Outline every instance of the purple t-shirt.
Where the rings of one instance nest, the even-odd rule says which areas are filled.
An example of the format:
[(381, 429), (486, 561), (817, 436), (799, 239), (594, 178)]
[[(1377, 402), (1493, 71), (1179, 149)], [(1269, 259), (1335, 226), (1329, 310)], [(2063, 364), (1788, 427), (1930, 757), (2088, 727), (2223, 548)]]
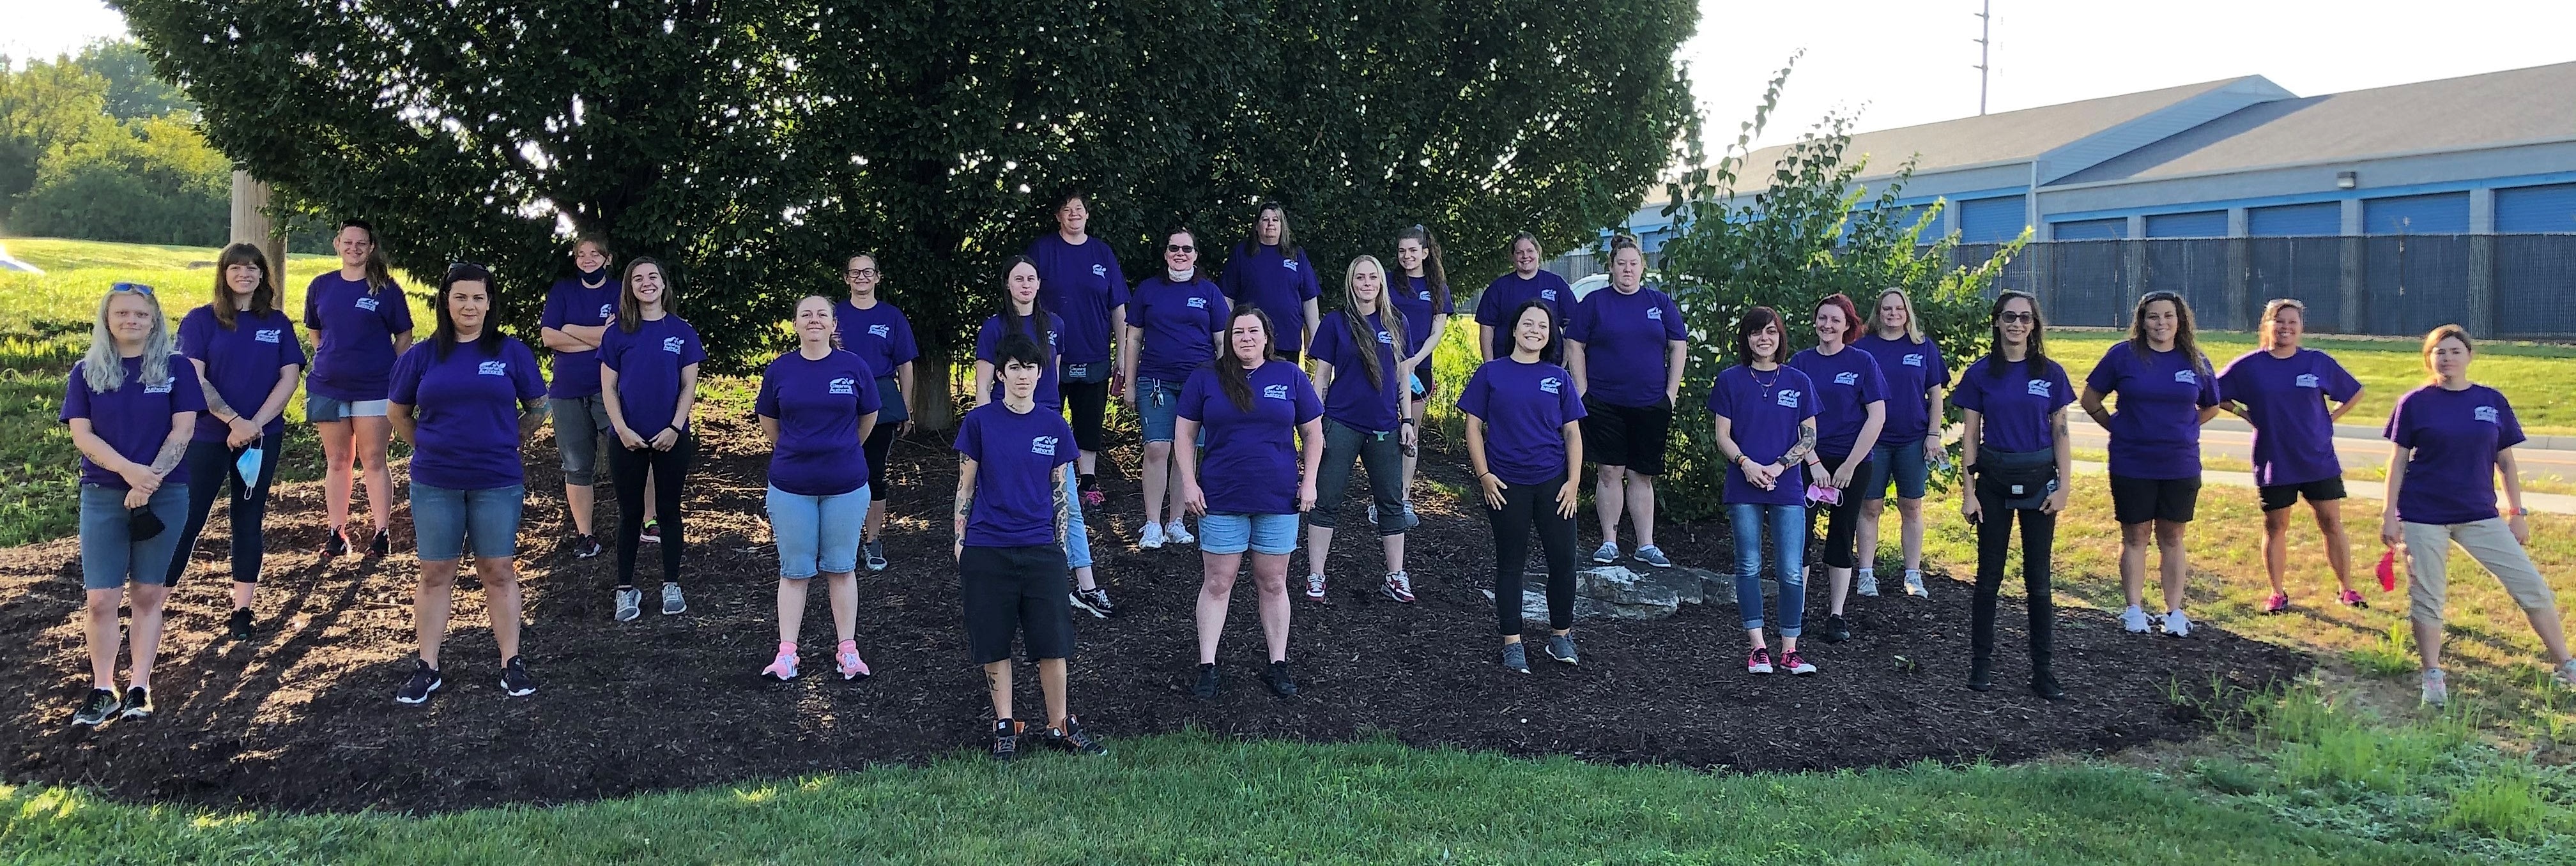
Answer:
[(2333, 431), (2327, 401), (2347, 402), (2360, 392), (2362, 385), (2326, 352), (2300, 348), (2288, 359), (2274, 357), (2269, 351), (2257, 349), (2235, 359), (2218, 375), (2223, 396), (2244, 404), (2252, 427), (2253, 469), (2259, 486), (2295, 485), (2341, 476), (2342, 471), (2333, 444)]
[(1060, 234), (1050, 232), (1032, 243), (1026, 253), (1035, 261), (1040, 279), (1038, 306), (1062, 317), (1061, 361), (1072, 364), (1106, 363), (1112, 357), (1110, 351), (1113, 308), (1129, 303), (1128, 283), (1108, 242), (1090, 236), (1079, 246), (1066, 243)]
[(1320, 298), (1320, 283), (1312, 265), (1302, 247), (1293, 257), (1285, 257), (1278, 246), (1239, 243), (1233, 247), (1219, 279), (1224, 293), (1235, 306), (1253, 306), (1265, 312), (1273, 324), (1273, 346), (1283, 352), (1297, 349), (1306, 325), (1303, 302)]
[[(1050, 412), (1060, 412), (1062, 402), (1058, 385), (1060, 351), (1064, 335), (1062, 318), (1052, 313), (1046, 313), (1049, 324), (1048, 339), (1040, 348), (1047, 357), (1034, 393), (1035, 402), (1040, 408)], [(998, 350), (1001, 340), (1010, 333), (998, 314), (987, 318), (979, 328), (976, 345), (976, 359), (993, 364), (991, 391), (993, 401), (998, 402), (1003, 394), (1002, 365), (998, 358)]]
[(1381, 316), (1372, 314), (1366, 318), (1366, 332), (1373, 334), (1380, 377), (1376, 386), (1371, 383), (1359, 346), (1353, 342), (1346, 311), (1337, 310), (1323, 314), (1310, 354), (1314, 358), (1334, 366), (1325, 401), (1324, 416), (1362, 433), (1393, 433), (1399, 425), (1398, 403), (1408, 387), (1395, 372), (1399, 353), (1392, 333), (1386, 329)]
[[(441, 359), (434, 341), (423, 341), (412, 346), (393, 367), (389, 401), (416, 407), (410, 474), (412, 483), (450, 490), (486, 490), (523, 484), (519, 403), (545, 397), (545, 384), (532, 350), (518, 339), (487, 333), (475, 341), (457, 344)], [(487, 350), (485, 340), (500, 340), (497, 351)]]
[[(659, 320), (639, 319), (636, 331), (631, 334), (615, 323), (610, 324), (596, 353), (602, 366), (618, 374), (617, 396), (626, 427), (648, 440), (673, 423), (681, 395), (682, 371), (686, 367), (703, 363), (708, 357), (697, 331), (680, 317), (667, 314)], [(680, 430), (688, 430), (687, 419), (680, 419)]]
[(1481, 364), (1458, 394), (1457, 409), (1484, 421), (1488, 469), (1508, 485), (1535, 484), (1564, 479), (1578, 468), (1568, 463), (1563, 425), (1584, 418), (1587, 412), (1575, 390), (1570, 373), (1560, 366), (1544, 362), (1524, 363), (1505, 357)]
[(317, 275), (307, 288), (303, 321), (306, 330), (313, 331), (317, 342), (306, 384), (309, 393), (349, 402), (387, 399), (389, 374), (396, 360), (391, 336), (413, 330), (413, 322), (405, 295), (397, 284), (370, 291), (366, 281), (346, 281), (334, 270)]
[(1390, 294), (1391, 301), (1403, 316), (1408, 334), (1407, 346), (1409, 354), (1419, 353), (1424, 345), (1432, 338), (1433, 317), (1440, 315), (1455, 315), (1455, 296), (1451, 295), (1435, 309), (1435, 303), (1440, 301), (1425, 277), (1400, 277), (1405, 288)]
[[(1507, 272), (1493, 280), (1481, 294), (1476, 307), (1475, 318), (1479, 324), (1493, 329), (1493, 357), (1498, 359), (1508, 357), (1513, 347), (1514, 313), (1522, 304), (1532, 299), (1539, 299), (1550, 309), (1560, 331), (1568, 324), (1564, 311), (1574, 304), (1573, 292), (1565, 280), (1553, 272), (1542, 269), (1525, 280), (1515, 272)], [(1553, 364), (1561, 362), (1561, 347), (1548, 350), (1541, 359)]]
[(1669, 343), (1688, 338), (1680, 311), (1670, 297), (1655, 288), (1643, 287), (1629, 295), (1610, 287), (1592, 292), (1577, 304), (1568, 321), (1565, 339), (1584, 343), (1587, 397), (1608, 405), (1633, 408), (1659, 406), (1665, 401), (1670, 364)]
[[(568, 325), (586, 327), (614, 326), (623, 285), (604, 271), (556, 281), (549, 289), (540, 322), (542, 327), (560, 329)], [(548, 388), (548, 396), (557, 399), (572, 399), (600, 394), (599, 362), (596, 350), (554, 352), (553, 376)], [(583, 279), (597, 279), (603, 283), (598, 289), (584, 286)]]
[(844, 299), (835, 303), (837, 334), (840, 348), (856, 355), (866, 362), (877, 380), (892, 377), (897, 367), (916, 360), (920, 353), (906, 316), (895, 306), (881, 299), (872, 307), (862, 311)]
[[(306, 364), (306, 357), (288, 316), (277, 310), (263, 316), (245, 310), (236, 312), (234, 329), (224, 329), (210, 307), (200, 306), (184, 316), (177, 335), (181, 354), (206, 364), (206, 382), (212, 385), (218, 397), (245, 418), (256, 414), (280, 380), (282, 366)], [(194, 436), (195, 441), (226, 442), (230, 428), (207, 411), (199, 415)], [(283, 429), (283, 413), (264, 426), (264, 434), (276, 434)]]
[[(1730, 434), (1739, 451), (1759, 463), (1775, 462), (1799, 441), (1801, 422), (1818, 415), (1818, 402), (1812, 381), (1795, 367), (1782, 366), (1767, 374), (1758, 373), (1746, 365), (1736, 365), (1719, 372), (1707, 403), (1713, 414), (1731, 420)], [(1740, 460), (1728, 467), (1723, 501), (1729, 504), (1797, 505), (1805, 502), (1804, 461), (1781, 472), (1772, 490), (1763, 490), (1744, 478)]]
[(780, 435), (769, 465), (769, 484), (784, 492), (803, 496), (837, 496), (855, 491), (870, 481), (859, 431), (859, 422), (882, 407), (868, 363), (845, 350), (834, 350), (820, 359), (807, 359), (796, 349), (775, 358), (765, 369), (755, 405), (756, 414), (776, 420)]
[[(171, 415), (180, 412), (204, 412), (206, 408), (201, 388), (186, 357), (173, 354), (168, 360), (170, 375), (164, 383), (149, 386), (142, 381), (142, 358), (122, 358), (125, 374), (122, 385), (113, 392), (93, 392), (83, 378), (84, 362), (75, 362), (68, 379), (64, 403), (58, 419), (89, 418), (93, 432), (127, 460), (150, 466), (172, 430)], [(131, 488), (121, 476), (82, 457), (80, 484), (123, 490)], [(188, 484), (187, 464), (184, 460), (163, 479), (164, 484)]]
[(1929, 340), (1916, 343), (1907, 338), (1886, 341), (1873, 333), (1852, 344), (1876, 359), (1887, 388), (1888, 400), (1879, 445), (1887, 446), (1915, 444), (1930, 434), (1932, 420), (1928, 414), (1928, 395), (1932, 389), (1947, 387), (1950, 375), (1946, 360), (1936, 344)]
[(1230, 320), (1231, 307), (1215, 283), (1200, 276), (1185, 284), (1174, 284), (1161, 274), (1139, 282), (1131, 299), (1129, 325), (1141, 330), (1136, 377), (1182, 384), (1215, 356), (1216, 347)]
[(1267, 361), (1247, 373), (1251, 409), (1239, 409), (1225, 393), (1215, 368), (1203, 367), (1189, 376), (1177, 408), (1178, 416), (1201, 424), (1206, 433), (1206, 451), (1198, 466), (1198, 477), (1210, 512), (1232, 514), (1295, 514), (1300, 456), (1296, 441), (1296, 428), (1325, 412), (1308, 376), (1297, 365), (1281, 361)]
[(1056, 487), (1052, 474), (1055, 467), (1073, 462), (1077, 454), (1071, 428), (1062, 416), (1038, 406), (1020, 414), (998, 401), (970, 410), (961, 421), (953, 448), (976, 465), (976, 479), (963, 544), (972, 547), (1016, 547), (1054, 544)]
[(2526, 440), (2513, 410), (2502, 393), (2480, 384), (2452, 392), (2435, 385), (2420, 387), (2401, 396), (2387, 423), (2384, 438), (2412, 450), (2397, 505), (2400, 521), (2436, 525), (2462, 524), (2498, 517), (2495, 483), (2497, 454)]
[(2144, 479), (2190, 479), (2202, 474), (2199, 456), (2200, 409), (2217, 405), (2220, 399), (2217, 378), (2203, 369), (2202, 359), (2185, 357), (2179, 350), (2149, 351), (2142, 357), (2130, 342), (2115, 343), (2087, 377), (2086, 388), (2118, 397), (2109, 432), (2109, 471), (2116, 476)]
[[(2061, 365), (2047, 360), (2045, 370), (2033, 371), (2028, 361), (2005, 362), (1991, 355), (1974, 362), (1961, 375), (1952, 396), (1955, 404), (1963, 410), (1981, 413), (1980, 448), (2013, 452), (2033, 452), (2053, 449), (2055, 444), (2049, 417), (2075, 401), (2075, 393)], [(1991, 373), (1996, 366), (2002, 367), (1999, 375)]]
[(1857, 444), (1857, 439), (1866, 422), (1866, 405), (1872, 402), (1884, 402), (1887, 398), (1887, 389), (1875, 357), (1850, 346), (1832, 355), (1825, 355), (1813, 348), (1797, 352), (1789, 364), (1807, 375), (1814, 387), (1818, 398), (1818, 449), (1821, 454), (1836, 457), (1848, 457)]

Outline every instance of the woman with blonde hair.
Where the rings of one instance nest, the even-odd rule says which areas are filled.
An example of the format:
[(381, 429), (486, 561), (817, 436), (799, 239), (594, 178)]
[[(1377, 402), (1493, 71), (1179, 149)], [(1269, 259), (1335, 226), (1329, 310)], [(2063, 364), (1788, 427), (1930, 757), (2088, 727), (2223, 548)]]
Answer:
[(2349, 546), (2339, 503), (2347, 495), (2334, 443), (2334, 423), (2356, 405), (2364, 386), (2328, 354), (2300, 347), (2305, 306), (2294, 298), (2268, 301), (2261, 320), (2259, 347), (2231, 361), (2219, 375), (2223, 407), (2251, 424), (2254, 473), (2265, 523), (2264, 561), (2273, 590), (2262, 611), (2282, 614), (2290, 605), (2284, 577), (2288, 556), (2286, 537), (2293, 507), (2304, 496), (2326, 541), (2326, 555), (2340, 586), (2338, 601), (2346, 606), (2367, 607), (2350, 580)]
[(1928, 596), (1921, 569), (1925, 521), (1922, 508), (1931, 466), (1943, 458), (1944, 403), (1951, 374), (1939, 344), (1925, 337), (1909, 296), (1902, 288), (1891, 287), (1879, 293), (1869, 314), (1870, 327), (1853, 345), (1876, 359), (1888, 393), (1881, 434), (1868, 456), (1870, 474), (1860, 485), (1860, 518), (1855, 534), (1858, 563), (1852, 587), (1862, 597), (1879, 595), (1874, 566), (1888, 489), (1893, 483), (1900, 519), (1904, 590), (1911, 596)]
[(1388, 299), (1387, 274), (1376, 257), (1363, 255), (1353, 260), (1346, 271), (1346, 307), (1322, 316), (1309, 355), (1316, 362), (1314, 380), (1323, 397), (1323, 432), (1325, 445), (1316, 506), (1307, 516), (1308, 575), (1304, 594), (1309, 600), (1322, 601), (1326, 596), (1326, 567), (1330, 545), (1355, 460), (1369, 475), (1386, 569), (1379, 591), (1394, 602), (1409, 603), (1415, 599), (1404, 559), (1405, 536), (1415, 520), (1402, 509), (1402, 456), (1416, 447), (1416, 430), (1409, 411), (1410, 393), (1398, 365), (1407, 352), (1407, 331), (1402, 314)]

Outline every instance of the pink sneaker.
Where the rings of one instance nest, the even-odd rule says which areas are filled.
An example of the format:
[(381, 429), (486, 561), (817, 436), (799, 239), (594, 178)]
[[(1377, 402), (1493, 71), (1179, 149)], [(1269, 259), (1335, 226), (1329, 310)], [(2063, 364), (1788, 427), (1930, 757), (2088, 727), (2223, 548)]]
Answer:
[(855, 640), (846, 640), (839, 643), (835, 656), (838, 670), (844, 680), (865, 679), (871, 675), (871, 670), (861, 658), (856, 648)]
[(2368, 609), (2369, 605), (2364, 597), (2357, 591), (2347, 589), (2340, 592), (2337, 600), (2344, 605), (2361, 609)]
[(1770, 655), (1766, 648), (1756, 648), (1750, 653), (1746, 665), (1749, 674), (1772, 674), (1774, 670)]
[(1811, 663), (1805, 660), (1799, 652), (1792, 650), (1785, 651), (1781, 659), (1782, 666), (1789, 674), (1802, 676), (1814, 674), (1819, 669)]
[(2261, 612), (2265, 614), (2279, 614), (2287, 612), (2289, 605), (2289, 597), (2284, 593), (2275, 593), (2269, 596)]
[(761, 675), (778, 682), (786, 682), (797, 677), (799, 660), (795, 644), (791, 642), (781, 642), (773, 661), (761, 671)]

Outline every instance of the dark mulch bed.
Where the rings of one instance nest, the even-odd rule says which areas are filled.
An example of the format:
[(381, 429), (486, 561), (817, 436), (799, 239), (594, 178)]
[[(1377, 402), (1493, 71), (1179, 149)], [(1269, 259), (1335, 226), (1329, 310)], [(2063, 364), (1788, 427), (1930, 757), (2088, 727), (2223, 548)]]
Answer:
[[(526, 654), (544, 689), (531, 699), (502, 698), (481, 594), (465, 579), (447, 649), (449, 687), (424, 709), (391, 702), (412, 655), (408, 510), (397, 507), (395, 556), (316, 562), (322, 520), (319, 483), (284, 486), (272, 512), (259, 641), (223, 639), (222, 535), (210, 532), (173, 603), (153, 719), (79, 732), (67, 720), (89, 679), (80, 630), (77, 543), (70, 539), (0, 551), (0, 637), (18, 647), (0, 667), (0, 692), (28, 697), (0, 718), (0, 754), (8, 781), (82, 785), (125, 800), (317, 810), (376, 808), (434, 811), (507, 803), (552, 803), (929, 758), (982, 744), (986, 712), (979, 673), (966, 659), (944, 519), (954, 484), (954, 461), (930, 438), (898, 446), (890, 572), (862, 576), (861, 644), (876, 677), (853, 685), (829, 674), (830, 621), (819, 590), (806, 616), (807, 678), (782, 687), (755, 678), (774, 644), (774, 559), (761, 513), (765, 453), (748, 423), (715, 421), (690, 496), (689, 614), (619, 625), (610, 618), (613, 554), (577, 561), (559, 549), (560, 481), (550, 443), (533, 444), (523, 566), (530, 598)], [(2134, 638), (2100, 611), (2064, 611), (2058, 671), (2072, 698), (2055, 706), (2026, 695), (2020, 607), (2007, 595), (1997, 691), (1964, 691), (1968, 587), (1943, 579), (1929, 601), (1893, 596), (1855, 601), (1856, 641), (1808, 648), (1822, 675), (1748, 677), (1731, 595), (1657, 622), (1581, 622), (1582, 666), (1536, 661), (1533, 675), (1509, 674), (1494, 664), (1487, 527), (1479, 510), (1429, 494), (1410, 555), (1420, 601), (1409, 607), (1336, 589), (1330, 605), (1298, 604), (1293, 650), (1304, 695), (1281, 702), (1255, 684), (1261, 649), (1248, 580), (1240, 585), (1221, 658), (1231, 678), (1225, 695), (1203, 704), (1183, 693), (1195, 670), (1191, 618), (1199, 565), (1195, 548), (1133, 551), (1141, 510), (1133, 481), (1108, 477), (1112, 501), (1091, 524), (1105, 577), (1125, 611), (1115, 620), (1082, 619), (1072, 705), (1108, 739), (1194, 727), (1229, 735), (1327, 741), (1386, 734), (1412, 744), (1741, 770), (1800, 770), (2102, 751), (2204, 734), (2206, 720), (2167, 694), (2206, 695), (2214, 682), (2257, 688), (2308, 668), (2304, 655), (2209, 629), (2188, 640)], [(1668, 526), (1661, 540), (1679, 561), (1724, 568), (1723, 525)], [(1368, 532), (1343, 532), (1333, 562), (1344, 584), (1369, 584), (1378, 556)], [(1463, 487), (1463, 457), (1433, 455), (1424, 474)], [(1038, 707), (1033, 677), (1022, 677), (1022, 706)], [(1354, 502), (1344, 525), (1365, 528)]]

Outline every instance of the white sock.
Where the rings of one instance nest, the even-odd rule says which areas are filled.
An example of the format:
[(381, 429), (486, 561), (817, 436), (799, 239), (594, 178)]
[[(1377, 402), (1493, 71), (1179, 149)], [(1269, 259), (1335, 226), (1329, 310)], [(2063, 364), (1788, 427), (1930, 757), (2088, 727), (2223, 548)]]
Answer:
[(1909, 582), (1919, 582), (1921, 578), (1921, 571), (1918, 569), (1907, 569), (1905, 572), (1905, 579)]
[(1874, 580), (1874, 569), (1868, 567), (1856, 568), (1855, 579), (1857, 581), (1866, 582)]

